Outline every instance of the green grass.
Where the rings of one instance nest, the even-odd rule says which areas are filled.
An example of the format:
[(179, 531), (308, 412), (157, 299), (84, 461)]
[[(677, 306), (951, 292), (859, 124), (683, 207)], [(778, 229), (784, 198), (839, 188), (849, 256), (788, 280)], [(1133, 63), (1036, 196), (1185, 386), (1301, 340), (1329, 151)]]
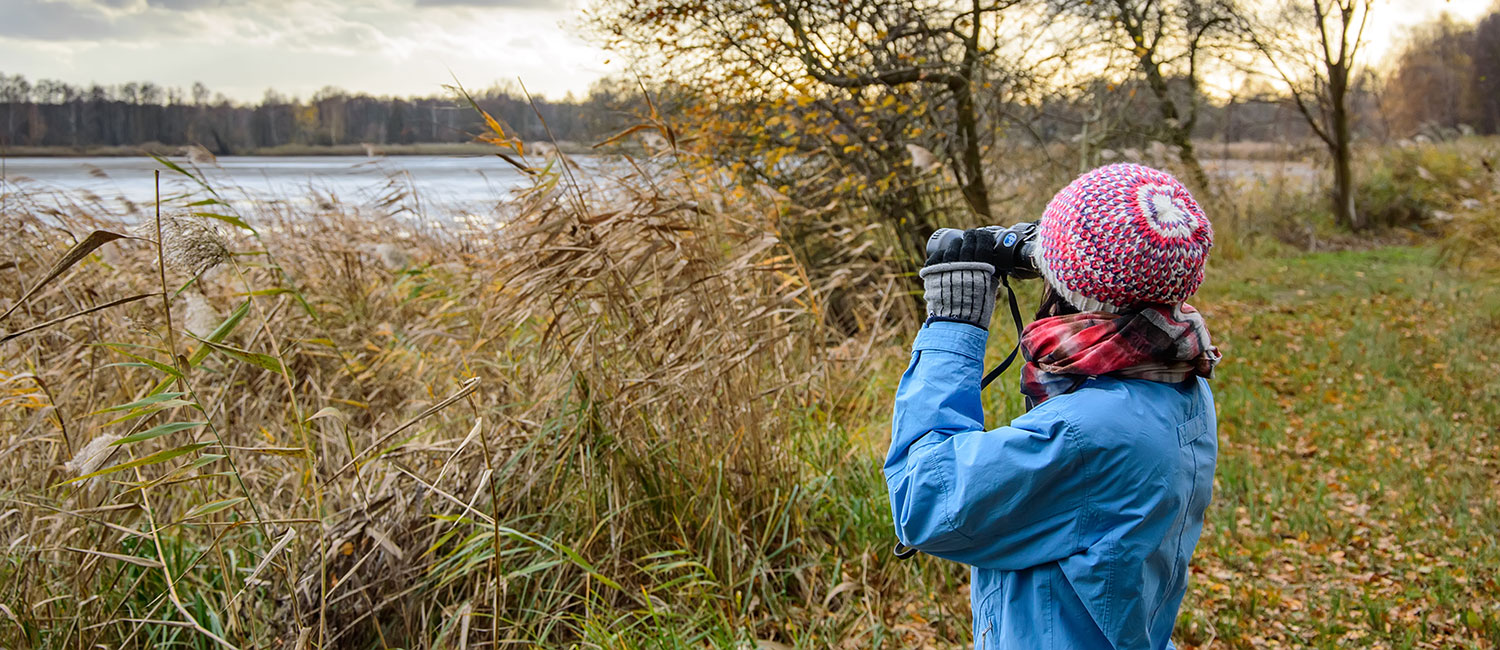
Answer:
[(1214, 640), (1237, 647), (1301, 643), (1317, 647), (1493, 647), (1500, 639), (1500, 591), (1497, 586), (1500, 475), (1494, 438), (1500, 419), (1500, 292), (1492, 277), (1471, 277), (1439, 267), (1436, 252), (1423, 248), (1394, 248), (1241, 262), (1227, 269), (1213, 269), (1198, 302), (1208, 315), (1226, 359), (1214, 381), (1219, 411), (1221, 451), (1214, 498), (1178, 632), (1186, 646)]

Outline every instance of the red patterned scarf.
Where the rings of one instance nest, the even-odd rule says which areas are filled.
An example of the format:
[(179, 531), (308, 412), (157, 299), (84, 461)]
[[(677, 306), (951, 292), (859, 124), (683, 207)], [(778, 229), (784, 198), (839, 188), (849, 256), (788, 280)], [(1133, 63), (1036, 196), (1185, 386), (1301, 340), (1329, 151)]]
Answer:
[(1074, 313), (1038, 319), (1025, 328), (1020, 345), (1026, 364), (1022, 370), (1022, 392), (1034, 403), (1069, 392), (1088, 377), (1103, 375), (1175, 383), (1193, 376), (1210, 377), (1222, 354), (1212, 345), (1204, 319), (1193, 307), (1183, 304), (1174, 308), (1166, 305), (1145, 307), (1122, 314), (1099, 312)]

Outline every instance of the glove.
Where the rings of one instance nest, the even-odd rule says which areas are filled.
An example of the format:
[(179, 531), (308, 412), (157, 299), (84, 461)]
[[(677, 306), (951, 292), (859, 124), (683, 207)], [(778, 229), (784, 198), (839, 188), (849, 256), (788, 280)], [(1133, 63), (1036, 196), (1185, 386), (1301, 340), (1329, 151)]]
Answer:
[(971, 229), (966, 231), (961, 239), (955, 239), (947, 246), (934, 252), (927, 260), (918, 275), (923, 279), (928, 317), (927, 322), (946, 321), (967, 323), (983, 329), (988, 329), (994, 307), (997, 289), (996, 266), (998, 254), (995, 237), (990, 229)]

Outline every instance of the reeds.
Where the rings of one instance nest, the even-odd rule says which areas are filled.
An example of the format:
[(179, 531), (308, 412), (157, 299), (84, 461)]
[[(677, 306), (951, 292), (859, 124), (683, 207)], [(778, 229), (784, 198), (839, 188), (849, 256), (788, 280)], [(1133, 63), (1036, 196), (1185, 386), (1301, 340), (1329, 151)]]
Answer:
[[(789, 207), (768, 196), (719, 201), (713, 177), (682, 162), (586, 187), (545, 173), (489, 229), (440, 227), (401, 216), (411, 205), (398, 194), (377, 209), (336, 203), (244, 213), (212, 189), (164, 204), (160, 232), (102, 243), (17, 307), (3, 326), (13, 333), (126, 296), (154, 296), (35, 329), (4, 344), (3, 464), (24, 469), (0, 477), (8, 553), (0, 571), (0, 646), (456, 647), (505, 644), (697, 647), (789, 638), (781, 622), (819, 611), (822, 634), (857, 639), (883, 629), (888, 590), (911, 572), (874, 553), (886, 542), (849, 533), (851, 511), (869, 519), (868, 490), (850, 504), (820, 481), (851, 474), (861, 486), (878, 479), (835, 416), (867, 397), (861, 379), (871, 346), (908, 305), (870, 248), (871, 231), (831, 219), (823, 251), (845, 247), (866, 264), (812, 268), (778, 235)], [(5, 237), (5, 295), (18, 297), (74, 245), (70, 233), (126, 230), (82, 205), (22, 199)], [(851, 584), (851, 564), (882, 579)]]

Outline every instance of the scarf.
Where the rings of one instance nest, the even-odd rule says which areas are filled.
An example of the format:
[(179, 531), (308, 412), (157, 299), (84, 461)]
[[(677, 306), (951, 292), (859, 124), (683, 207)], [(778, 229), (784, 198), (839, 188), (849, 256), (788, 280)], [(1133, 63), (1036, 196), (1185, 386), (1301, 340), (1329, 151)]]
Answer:
[(1210, 378), (1222, 354), (1212, 345), (1203, 316), (1188, 304), (1175, 306), (1151, 305), (1120, 314), (1101, 312), (1072, 313), (1038, 319), (1025, 328), (1019, 345), (1026, 363), (1022, 370), (1022, 391), (1033, 405), (1071, 391), (1089, 377), (1103, 375), (1175, 383), (1197, 376)]

